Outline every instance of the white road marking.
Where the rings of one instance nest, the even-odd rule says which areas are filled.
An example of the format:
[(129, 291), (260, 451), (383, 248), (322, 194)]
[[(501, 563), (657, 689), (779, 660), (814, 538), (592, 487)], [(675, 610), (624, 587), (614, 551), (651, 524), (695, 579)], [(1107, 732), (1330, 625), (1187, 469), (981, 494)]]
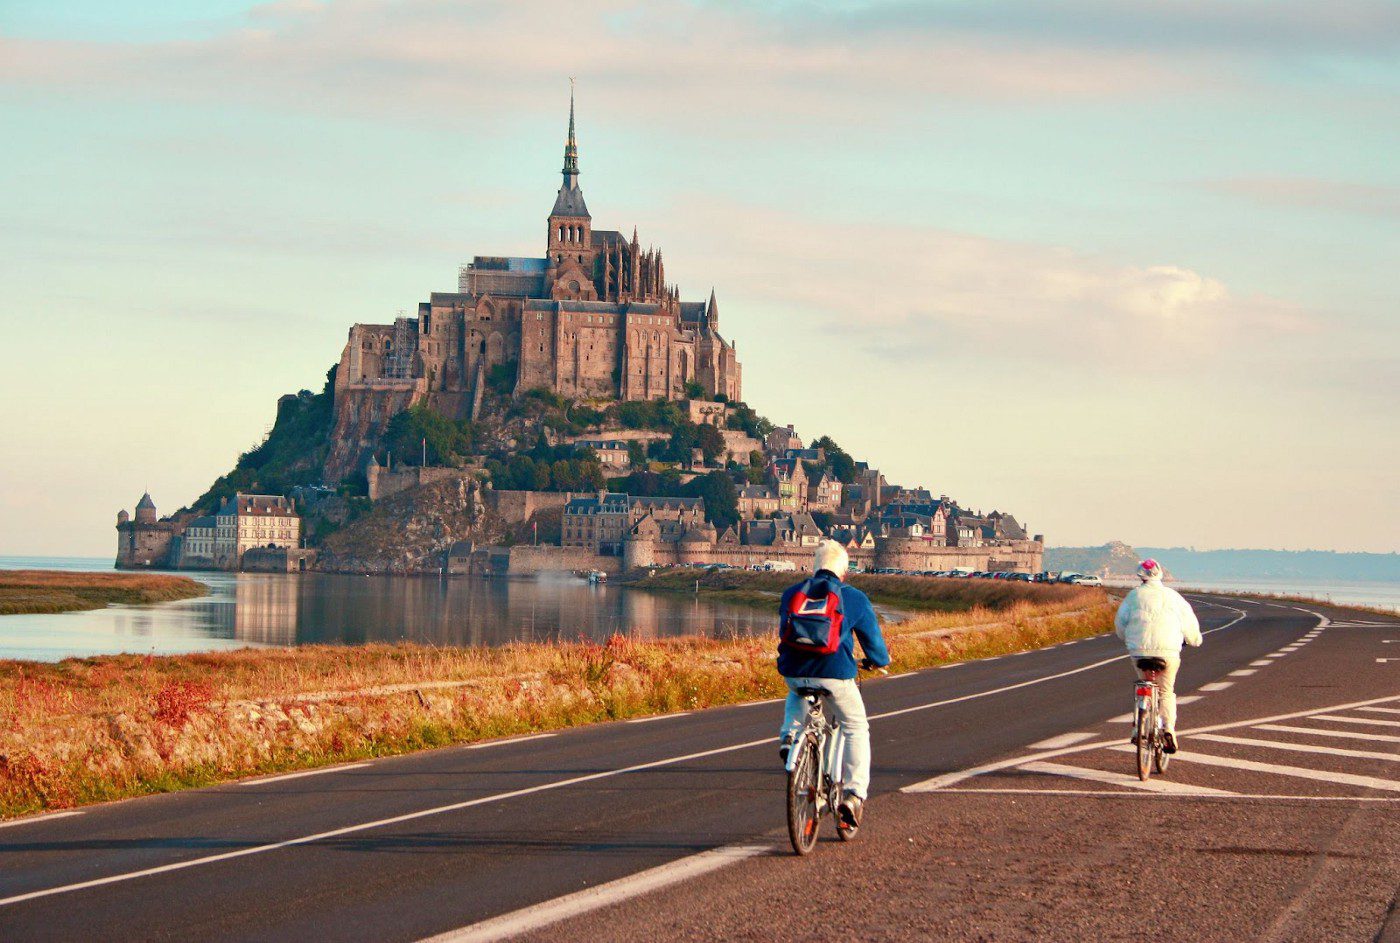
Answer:
[[(1106, 723), (1120, 724), (1133, 722), (1135, 718), (1135, 711), (1109, 719)], [(1180, 699), (1178, 699), (1178, 703), (1180, 703)]]
[(687, 711), (668, 714), (664, 714), (632, 719), (627, 721), (627, 723), (634, 724), (646, 723), (678, 717), (688, 716), (691, 712)]
[(242, 781), (236, 784), (240, 786), (257, 786), (294, 779), (366, 767), (372, 764), (366, 762), (356, 763), (322, 768)]
[(1271, 659), (1263, 658), (1250, 663), (1250, 666), (1255, 668), (1267, 666), (1272, 663)]
[[(1320, 781), (1330, 783), (1395, 792), (1400, 792), (1400, 782), (1381, 778), (1323, 770), (1282, 765), (1190, 752), (1180, 751), (1175, 757), (1176, 762), (1195, 763)], [(1115, 745), (1109, 749), (1126, 752), (1135, 752), (1135, 746)]]
[(1228, 677), (1244, 677), (1251, 676), (1257, 672), (1257, 669), (1239, 669), (1229, 673)]
[[(941, 793), (976, 794), (1057, 795), (1095, 797), (1132, 797), (1145, 799), (1162, 798), (1167, 794), (1153, 794), (1148, 792), (1127, 790), (1088, 790), (1060, 789), (948, 787), (937, 791)], [(1229, 800), (1291, 800), (1320, 802), (1367, 802), (1400, 803), (1400, 797), (1350, 796), (1316, 796), (1273, 794), (1230, 793), (1222, 796), (1197, 795), (1196, 797)]]
[(1400, 661), (1400, 658), (1376, 658), (1376, 663), (1380, 664), (1384, 664), (1393, 661)]
[(542, 733), (538, 734), (517, 737), (492, 740), (468, 745), (467, 749), (482, 749), (492, 747), (519, 743), (557, 736), (555, 733)]
[(0, 822), (0, 828), (5, 828), (43, 822), (56, 819), (82, 815), (84, 811), (78, 810), (68, 810), (24, 817), (7, 821)]
[(1188, 695), (1177, 696), (1176, 701), (1178, 705), (1189, 704), (1196, 701), (1202, 700), (1204, 696), (1199, 694), (1192, 694)]
[[(1120, 737), (1043, 752), (1038, 755), (1009, 758), (948, 773), (901, 788), (901, 792), (909, 793), (932, 792), (977, 776), (1021, 765), (1026, 762), (1050, 759), (1061, 756), (1085, 752), (1104, 747), (1118, 747), (1123, 743)], [(1281, 721), (1310, 717), (1316, 708), (1291, 713), (1261, 717), (1180, 731), (1183, 736), (1269, 724)], [(1367, 705), (1400, 701), (1400, 694), (1327, 707), (1323, 710), (1346, 710)]]
[(1033, 761), (1017, 768), (1023, 771), (1071, 777), (1153, 792), (1181, 795), (1233, 795), (1230, 791), (1201, 787), (1195, 787), (1165, 779), (1150, 779), (1146, 781), (1120, 773), (1040, 761)]
[(915, 676), (918, 672), (912, 671), (902, 673), (893, 675), (885, 676), (882, 680), (889, 681)]
[(1362, 732), (1321, 729), (1286, 725), (1266, 724), (1258, 724), (1256, 729), (1283, 732), (1300, 733), (1323, 737), (1366, 740), (1371, 741), (1400, 743), (1400, 736)]
[(1029, 749), (1054, 749), (1074, 744), (1091, 738), (1096, 735), (1091, 732), (1074, 732), (1055, 736), (1031, 745)]
[(1400, 763), (1400, 753), (1387, 753), (1330, 747), (1282, 741), (1212, 734), (1198, 734), (1194, 739), (1231, 744), (1269, 748), (1295, 752), (1314, 753), (1346, 757), (1383, 760)]
[(1396, 727), (1400, 727), (1400, 721), (1395, 721), (1366, 718), (1357, 718), (1318, 714), (1310, 716), (1309, 719), (1343, 723), (1348, 723)]
[(1201, 686), (1198, 690), (1205, 692), (1213, 692), (1223, 690), (1232, 686), (1234, 682), (1226, 681), (1218, 681), (1210, 683)]
[(698, 854), (610, 882), (425, 939), (420, 943), (488, 943), (517, 936), (602, 907), (632, 898), (697, 877), (739, 861), (769, 852), (768, 846), (732, 846)]
[(1369, 707), (1358, 708), (1361, 710), (1372, 712), (1391, 714), (1400, 714), (1400, 709), (1379, 707)]

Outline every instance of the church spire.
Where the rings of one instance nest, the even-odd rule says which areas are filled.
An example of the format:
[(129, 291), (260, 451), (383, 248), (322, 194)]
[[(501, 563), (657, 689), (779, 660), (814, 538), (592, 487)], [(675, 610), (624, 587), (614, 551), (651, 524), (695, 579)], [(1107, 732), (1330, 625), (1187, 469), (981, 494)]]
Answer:
[(562, 175), (563, 183), (558, 193), (554, 207), (551, 213), (551, 219), (558, 217), (573, 218), (589, 218), (589, 213), (577, 180), (579, 175), (578, 154), (575, 133), (574, 81), (571, 77), (570, 107), (568, 131)]

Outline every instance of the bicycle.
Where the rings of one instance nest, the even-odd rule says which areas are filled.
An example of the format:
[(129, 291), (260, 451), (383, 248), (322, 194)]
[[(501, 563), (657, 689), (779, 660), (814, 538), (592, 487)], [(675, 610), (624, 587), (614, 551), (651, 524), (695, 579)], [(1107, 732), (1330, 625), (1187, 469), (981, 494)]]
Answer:
[[(786, 763), (787, 777), (787, 818), (789, 837), (795, 853), (803, 857), (815, 848), (822, 816), (829, 813), (836, 819), (838, 837), (843, 841), (852, 841), (858, 836), (859, 826), (847, 826), (836, 813), (845, 785), (841, 778), (846, 742), (840, 723), (827, 717), (824, 699), (832, 693), (821, 687), (804, 687), (795, 692), (806, 700), (808, 708), (803, 726), (793, 738)], [(876, 669), (883, 675), (885, 669)]]
[(1171, 757), (1166, 751), (1166, 733), (1162, 717), (1160, 689), (1157, 682), (1167, 665), (1162, 659), (1153, 657), (1136, 658), (1135, 665), (1143, 676), (1135, 685), (1135, 728), (1134, 739), (1136, 746), (1137, 771), (1140, 781), (1146, 781), (1154, 770), (1159, 775), (1165, 773)]

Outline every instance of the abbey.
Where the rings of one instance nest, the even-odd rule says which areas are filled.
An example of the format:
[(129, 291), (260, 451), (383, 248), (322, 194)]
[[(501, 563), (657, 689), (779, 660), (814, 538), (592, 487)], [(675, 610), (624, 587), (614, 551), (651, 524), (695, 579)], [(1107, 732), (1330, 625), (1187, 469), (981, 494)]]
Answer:
[(713, 290), (707, 302), (682, 302), (678, 289), (667, 282), (661, 251), (641, 248), (635, 230), (629, 240), (617, 231), (595, 229), (580, 186), (572, 95), (562, 183), (547, 221), (545, 252), (541, 257), (478, 256), (460, 270), (457, 293), (433, 293), (413, 317), (399, 317), (393, 325), (353, 325), (336, 374), (337, 411), (358, 400), (376, 411), (394, 411), (424, 400), (448, 416), (474, 417), (485, 389), (518, 392), (540, 387), (570, 398), (639, 400), (661, 398), (677, 400), (693, 397), (741, 399), (741, 373), (734, 346), (720, 335), (718, 308)]

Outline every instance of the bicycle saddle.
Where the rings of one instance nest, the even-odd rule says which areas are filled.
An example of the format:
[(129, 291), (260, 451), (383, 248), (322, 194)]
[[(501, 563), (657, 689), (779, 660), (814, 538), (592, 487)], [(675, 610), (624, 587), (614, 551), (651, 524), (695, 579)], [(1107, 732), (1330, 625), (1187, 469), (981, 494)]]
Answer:
[(1156, 657), (1143, 657), (1136, 659), (1135, 663), (1137, 668), (1143, 671), (1162, 671), (1166, 669), (1167, 665), (1166, 660)]
[(803, 697), (826, 696), (830, 696), (831, 692), (825, 688), (813, 687), (804, 687), (796, 690), (796, 693)]

